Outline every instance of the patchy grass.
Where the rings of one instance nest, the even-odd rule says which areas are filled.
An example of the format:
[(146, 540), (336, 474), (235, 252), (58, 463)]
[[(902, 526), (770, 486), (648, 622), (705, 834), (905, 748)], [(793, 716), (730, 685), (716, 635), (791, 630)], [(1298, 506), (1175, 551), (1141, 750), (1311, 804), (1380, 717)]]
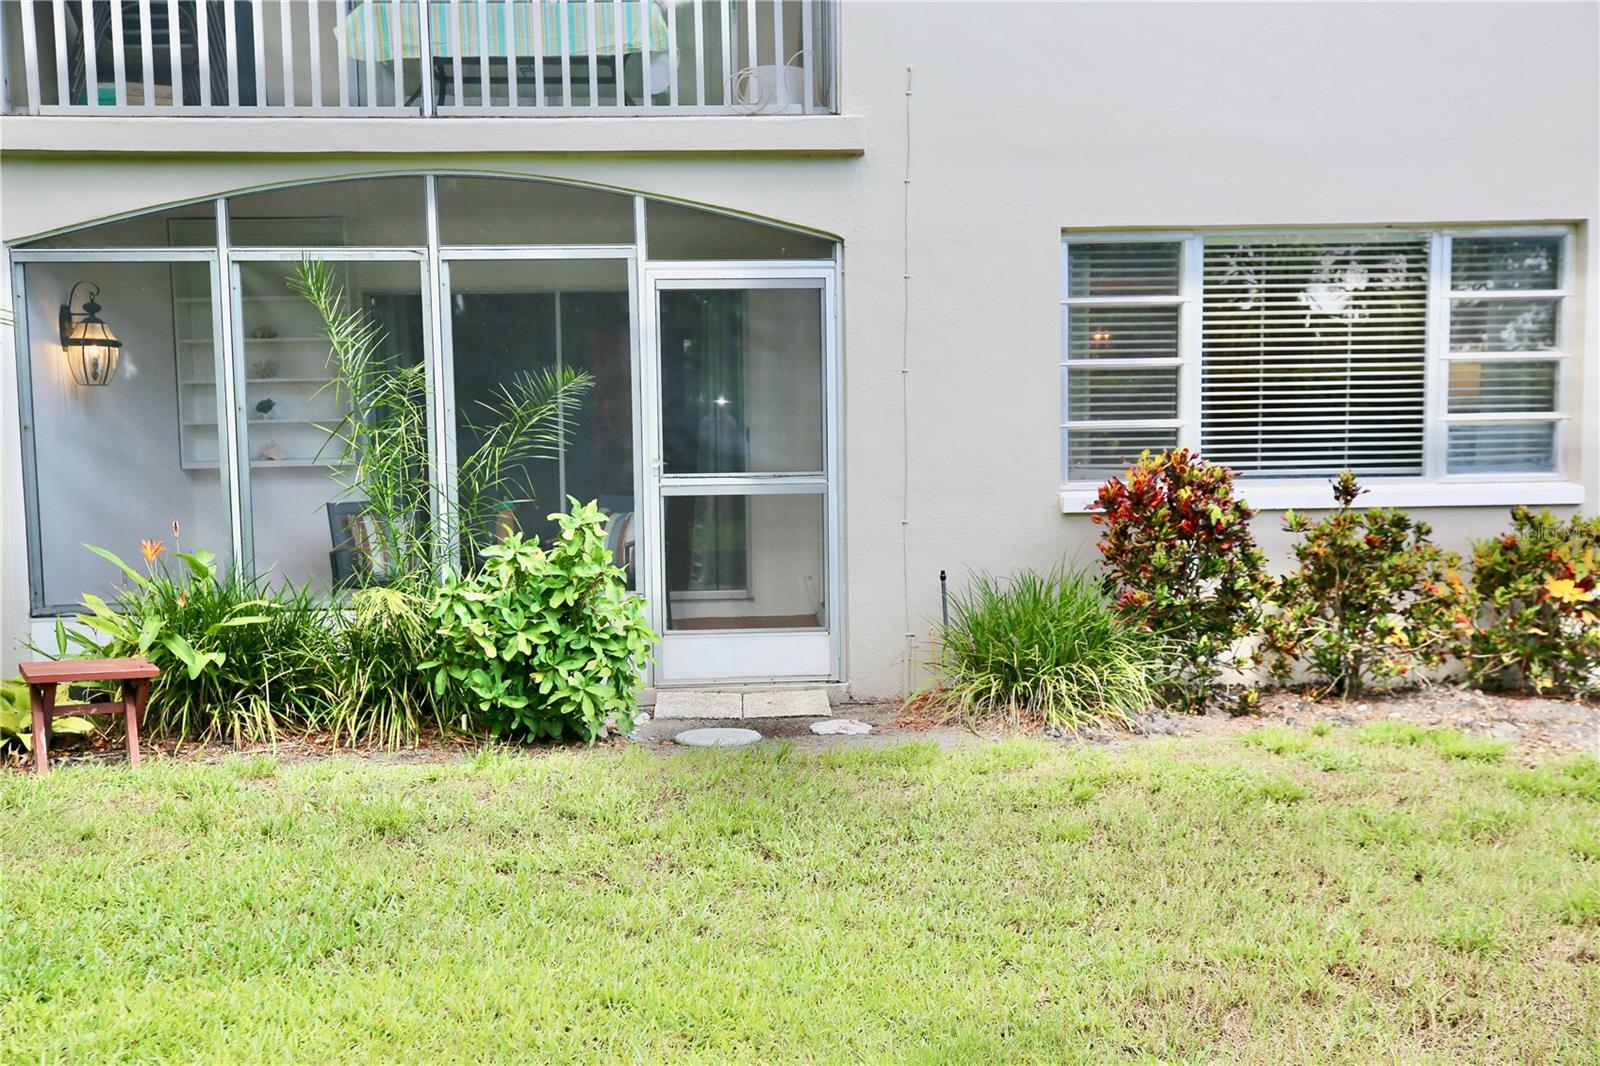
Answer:
[(1409, 722), (1376, 722), (1363, 727), (1357, 732), (1358, 738), (1368, 743), (1398, 746), (1430, 746), (1447, 758), (1488, 762), (1500, 762), (1509, 749), (1508, 743), (1487, 738), (1469, 735), (1446, 729), (1427, 728)]
[(1457, 754), (1451, 743), (1266, 728), (1246, 740), (1147, 742), (1108, 752), (1016, 741), (943, 753), (927, 743), (803, 756), (783, 746), (664, 758), (636, 749), (530, 755), (492, 748), (447, 764), (385, 765), (348, 758), (296, 763), (251, 756), (212, 766), (165, 762), (0, 777), (0, 1061), (213, 1060), (246, 1061), (878, 1061), (1591, 1062), (1600, 1053), (1600, 892), (1591, 759), (1524, 771)]

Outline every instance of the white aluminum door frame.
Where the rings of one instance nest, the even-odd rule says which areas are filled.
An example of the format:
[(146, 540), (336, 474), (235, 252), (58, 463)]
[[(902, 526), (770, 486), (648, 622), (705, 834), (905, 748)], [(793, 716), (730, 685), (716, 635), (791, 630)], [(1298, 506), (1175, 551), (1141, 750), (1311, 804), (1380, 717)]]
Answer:
[[(644, 265), (640, 348), (649, 355), (640, 361), (643, 379), (641, 468), (645, 485), (640, 497), (641, 538), (649, 621), (661, 638), (653, 678), (658, 686), (777, 681), (835, 681), (843, 678), (842, 484), (842, 385), (840, 369), (836, 266), (832, 264), (786, 265), (720, 261), (692, 264)], [(799, 473), (670, 475), (664, 471), (661, 405), (660, 294), (663, 290), (747, 289), (818, 289), (822, 300), (823, 470)], [(666, 583), (663, 497), (668, 495), (761, 494), (824, 495), (825, 626), (823, 630), (714, 630), (668, 633), (666, 629)], [(826, 642), (825, 656), (801, 654), (800, 659), (822, 667), (789, 674), (771, 667), (773, 662), (786, 658), (788, 646)], [(677, 650), (684, 661), (699, 666), (689, 671), (675, 671), (668, 662)], [(740, 658), (757, 665), (742, 670)]]

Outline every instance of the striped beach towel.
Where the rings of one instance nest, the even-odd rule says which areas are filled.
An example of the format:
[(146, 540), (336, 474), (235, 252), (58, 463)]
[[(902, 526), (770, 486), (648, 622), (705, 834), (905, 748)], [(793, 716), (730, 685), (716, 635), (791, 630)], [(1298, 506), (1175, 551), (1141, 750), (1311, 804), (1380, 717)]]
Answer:
[[(667, 22), (655, 0), (462, 0), (458, 3), (434, 0), (428, 4), (430, 44), (434, 56), (586, 56), (592, 51), (601, 56), (644, 51), (647, 24), (650, 51), (660, 53), (668, 48)], [(396, 58), (420, 58), (422, 50), (418, 3), (393, 4), (392, 0), (363, 0), (345, 16), (339, 29), (346, 55), (355, 60), (391, 61)], [(459, 39), (459, 52), (452, 41), (454, 29)]]

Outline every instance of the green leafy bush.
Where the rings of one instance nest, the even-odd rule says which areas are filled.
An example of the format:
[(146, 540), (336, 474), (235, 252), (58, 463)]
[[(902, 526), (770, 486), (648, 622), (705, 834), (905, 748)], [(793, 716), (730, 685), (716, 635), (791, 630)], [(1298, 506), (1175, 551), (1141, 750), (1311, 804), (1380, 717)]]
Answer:
[(1565, 523), (1547, 511), (1536, 514), (1524, 507), (1513, 510), (1511, 532), (1474, 544), (1474, 585), (1486, 608), (1484, 621), (1472, 638), (1468, 669), (1478, 683), (1527, 687), (1538, 693), (1557, 692), (1600, 697), (1600, 518), (1574, 516)]
[(556, 739), (573, 736), (593, 741), (611, 727), (629, 731), (641, 682), (640, 673), (656, 637), (644, 622), (640, 601), (625, 590), (624, 576), (605, 547), (605, 517), (594, 502), (584, 505), (573, 499), (570, 513), (549, 515), (561, 528), (553, 545), (545, 550), (515, 534), (482, 550), (482, 568), (475, 574), (447, 578), (434, 611), (441, 640), (440, 658), (433, 664), (436, 693), (462, 699), (480, 724), (496, 735)]
[(107, 658), (146, 656), (162, 670), (152, 683), (146, 713), (146, 726), (152, 734), (225, 739), (236, 744), (270, 739), (282, 727), (304, 728), (324, 710), (331, 695), (331, 632), (324, 610), (307, 593), (233, 575), (219, 575), (213, 552), (176, 553), (182, 568), (175, 576), (164, 563), (160, 542), (145, 542), (146, 574), (141, 574), (111, 552), (90, 546), (90, 550), (118, 566), (131, 583), (111, 604), (95, 594), (83, 597), (86, 610), (77, 617), (84, 631), (69, 630), (58, 622), (56, 657), (74, 654)]
[(1099, 580), (1090, 574), (1058, 567), (1046, 574), (1022, 572), (1004, 581), (979, 573), (966, 590), (951, 597), (949, 624), (943, 628), (932, 666), (934, 683), (923, 696), (932, 707), (968, 719), (1002, 715), (1016, 721), (1039, 720), (1054, 727), (1073, 728), (1100, 718), (1124, 719), (1151, 706), (1166, 648), (1161, 638), (1145, 627), (1124, 621), (1107, 601)]
[(1221, 670), (1240, 665), (1236, 652), (1241, 642), (1259, 629), (1271, 583), (1248, 523), (1256, 513), (1233, 495), (1233, 472), (1226, 467), (1207, 463), (1187, 449), (1143, 454), (1124, 480), (1113, 476), (1100, 488), (1092, 519), (1105, 529), (1099, 544), (1107, 589), (1123, 616), (1164, 638), (1171, 651), (1162, 695), (1192, 710), (1199, 710), (1215, 690)]
[(1285, 527), (1303, 537), (1293, 550), (1299, 568), (1282, 580), (1277, 598), (1278, 611), (1266, 619), (1263, 649), (1274, 676), (1287, 680), (1301, 663), (1309, 666), (1325, 691), (1354, 695), (1374, 681), (1390, 680), (1443, 662), (1448, 656), (1459, 653), (1469, 639), (1476, 598), (1460, 579), (1460, 558), (1429, 541), (1430, 528), (1396, 509), (1355, 510), (1352, 505), (1363, 490), (1348, 470), (1333, 483), (1338, 510), (1316, 523), (1292, 511), (1285, 516)]

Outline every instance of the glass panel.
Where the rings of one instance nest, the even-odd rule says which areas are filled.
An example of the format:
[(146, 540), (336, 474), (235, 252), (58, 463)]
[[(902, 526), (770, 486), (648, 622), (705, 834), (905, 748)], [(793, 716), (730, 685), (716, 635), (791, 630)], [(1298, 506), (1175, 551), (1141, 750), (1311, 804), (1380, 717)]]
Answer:
[(85, 227), (26, 243), (22, 247), (37, 249), (160, 247), (214, 247), (216, 243), (215, 223), (216, 201), (209, 201), (140, 215), (131, 218)]
[(1513, 237), (1509, 238), (1454, 238), (1451, 242), (1451, 283), (1454, 290), (1536, 290), (1561, 288), (1560, 262), (1562, 237)]
[(634, 240), (634, 200), (631, 196), (595, 189), (530, 180), (489, 178), (441, 177), (437, 181), (441, 243), (448, 245), (496, 245), (631, 244)]
[(1451, 363), (1448, 378), (1448, 408), (1451, 413), (1510, 412), (1543, 412), (1555, 410), (1557, 365), (1554, 361), (1528, 361), (1530, 362)]
[(672, 630), (826, 628), (824, 555), (824, 495), (817, 494), (665, 496), (665, 556), (668, 586), (668, 628)]
[(1555, 470), (1554, 439), (1556, 425), (1552, 422), (1520, 422), (1516, 423), (1476, 423), (1453, 425), (1448, 428), (1447, 460), (1449, 472), (1454, 474), (1509, 473), (1549, 473)]
[(1068, 245), (1068, 297), (1102, 297), (1178, 295), (1182, 244), (1113, 242), (1102, 244), (1072, 243)]
[[(107, 548), (141, 569), (140, 540), (162, 541), (166, 550), (210, 550), (226, 562), (232, 537), (217, 459), (220, 449), (214, 392), (207, 386), (191, 389), (185, 382), (212, 379), (215, 351), (209, 264), (107, 263), (27, 263), (25, 272), (38, 508), (44, 603), (60, 608), (74, 603), (86, 592), (109, 597), (123, 583), (116, 569), (82, 548), (85, 543)], [(60, 340), (58, 310), (80, 280), (98, 287), (99, 318), (121, 344), (114, 373), (104, 385), (79, 385), (74, 378)], [(185, 438), (192, 449), (182, 449), (173, 411), (191, 403), (210, 417), (210, 430)], [(91, 285), (79, 286), (72, 310), (80, 312)]]
[[(457, 489), (463, 535), (480, 547), (510, 529), (545, 538), (555, 529), (545, 516), (566, 507), (567, 496), (594, 502), (611, 515), (609, 532), (614, 560), (627, 571), (631, 588), (636, 580), (634, 560), (637, 526), (634, 510), (632, 339), (627, 261), (619, 260), (461, 261), (450, 263), (451, 316), (457, 444)], [(509, 412), (505, 394), (558, 367), (585, 373), (592, 381), (574, 415), (565, 421), (566, 447), (538, 446), (525, 431), (508, 462), (500, 448), (486, 449)], [(560, 425), (552, 418), (541, 425), (553, 433)]]
[[(379, 511), (392, 512), (394, 504), (370, 501), (353, 487), (353, 470), (343, 447), (348, 431), (341, 423), (350, 410), (348, 393), (334, 384), (335, 368), (317, 311), (288, 287), (296, 265), (287, 263), (247, 263), (240, 265), (241, 307), (237, 309), (243, 341), (245, 431), (241, 450), (248, 459), (255, 569), (295, 585), (319, 588), (380, 581), (399, 561), (396, 555), (409, 549), (425, 555), (426, 514), (380, 517)], [(333, 264), (348, 308), (356, 309), (381, 332), (373, 352), (375, 374), (423, 363), (425, 349), (419, 266), (415, 263), (363, 262)], [(416, 442), (422, 419), (419, 395), (407, 438)], [(395, 495), (396, 500), (425, 499), (425, 491)], [(426, 433), (410, 451), (426, 455)], [(426, 480), (426, 470), (415, 472), (415, 478)]]
[(425, 191), (422, 177), (397, 177), (317, 183), (229, 197), (230, 241), (236, 247), (355, 247), (422, 246), (425, 242)]
[(1458, 299), (1452, 302), (1450, 326), (1450, 350), (1458, 352), (1513, 352), (1554, 350), (1557, 346), (1557, 299), (1508, 299)]
[(648, 256), (656, 260), (744, 259), (753, 260), (828, 259), (833, 258), (835, 243), (827, 238), (720, 214), (658, 201), (651, 201), (647, 203)]
[(664, 471), (669, 474), (816, 472), (823, 470), (823, 354), (822, 291), (818, 288), (751, 288), (747, 289), (665, 289), (660, 291), (661, 399)]
[(1175, 447), (1177, 442), (1177, 428), (1142, 429), (1064, 430), (1068, 454), (1067, 475), (1069, 481), (1101, 481), (1113, 475), (1120, 475), (1136, 461), (1143, 450), (1157, 451)]
[(1179, 307), (1122, 306), (1076, 306), (1065, 309), (1067, 346), (1066, 356), (1070, 359), (1149, 359), (1178, 357)]
[(1178, 417), (1178, 367), (1155, 369), (1070, 369), (1068, 376), (1068, 421), (1162, 419)]

